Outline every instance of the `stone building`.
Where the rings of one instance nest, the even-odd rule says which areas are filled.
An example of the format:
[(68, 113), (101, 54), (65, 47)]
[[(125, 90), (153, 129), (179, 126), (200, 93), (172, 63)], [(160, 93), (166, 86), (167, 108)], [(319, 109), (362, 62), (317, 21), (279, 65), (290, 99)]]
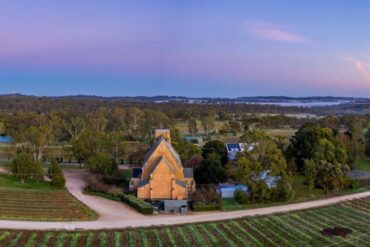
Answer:
[(137, 186), (137, 197), (141, 199), (160, 200), (182, 200), (187, 199), (190, 194), (195, 190), (195, 182), (193, 178), (193, 172), (192, 168), (184, 168), (179, 155), (175, 150), (171, 144), (170, 131), (166, 129), (159, 129), (155, 131), (155, 140), (152, 146), (147, 153), (144, 159), (144, 164), (139, 178), (133, 178), (130, 185), (131, 189)]

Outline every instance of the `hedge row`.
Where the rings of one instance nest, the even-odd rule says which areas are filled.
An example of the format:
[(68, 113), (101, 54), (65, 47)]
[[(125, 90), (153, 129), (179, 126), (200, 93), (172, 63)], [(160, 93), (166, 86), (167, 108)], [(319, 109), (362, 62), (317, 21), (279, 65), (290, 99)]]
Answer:
[(199, 201), (197, 202), (193, 202), (192, 205), (192, 209), (194, 212), (209, 211), (220, 210), (220, 205), (219, 205), (216, 203), (207, 203)]
[(123, 201), (123, 198), (124, 194), (110, 194), (106, 192), (102, 191), (99, 191), (93, 190), (88, 186), (84, 189), (84, 193), (91, 195), (97, 196), (105, 198), (109, 200), (117, 201), (119, 202)]
[(153, 214), (153, 206), (139, 199), (132, 195), (124, 195), (123, 197), (123, 201), (129, 205), (134, 208), (141, 213), (146, 215), (150, 215)]

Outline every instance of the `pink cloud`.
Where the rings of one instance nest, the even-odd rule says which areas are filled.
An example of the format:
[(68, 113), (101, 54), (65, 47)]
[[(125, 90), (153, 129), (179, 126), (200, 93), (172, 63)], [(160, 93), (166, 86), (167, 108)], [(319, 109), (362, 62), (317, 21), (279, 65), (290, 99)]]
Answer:
[(360, 61), (356, 60), (355, 62), (354, 60), (354, 64), (357, 70), (365, 77), (368, 82), (370, 82), (370, 75), (368, 70), (366, 69), (364, 64)]
[(253, 22), (249, 22), (251, 23), (247, 23), (247, 31), (250, 36), (261, 39), (273, 41), (290, 42), (307, 42), (308, 40), (307, 38), (301, 35), (294, 33), (290, 31), (285, 27), (277, 26), (269, 24), (263, 23)]

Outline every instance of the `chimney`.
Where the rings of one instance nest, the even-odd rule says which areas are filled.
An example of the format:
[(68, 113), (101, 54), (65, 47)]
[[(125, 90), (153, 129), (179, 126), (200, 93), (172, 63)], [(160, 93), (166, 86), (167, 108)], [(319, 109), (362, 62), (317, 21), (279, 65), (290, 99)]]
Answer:
[(168, 129), (156, 129), (155, 131), (154, 138), (157, 139), (161, 137), (163, 137), (167, 142), (171, 143), (170, 130)]

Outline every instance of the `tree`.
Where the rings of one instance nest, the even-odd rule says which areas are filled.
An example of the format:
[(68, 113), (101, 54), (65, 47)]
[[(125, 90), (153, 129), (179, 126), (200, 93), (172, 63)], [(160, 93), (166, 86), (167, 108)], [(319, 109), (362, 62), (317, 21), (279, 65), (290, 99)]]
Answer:
[[(344, 187), (347, 179), (346, 173), (350, 169), (347, 164), (348, 158), (346, 150), (340, 142), (336, 140), (331, 129), (326, 128), (322, 128), (316, 125), (305, 125), (299, 130), (293, 138), (289, 149), (291, 157), (294, 157), (297, 162), (298, 168), (306, 175), (306, 179), (312, 184), (313, 180), (316, 185), (323, 188), (327, 194), (330, 190), (339, 190)], [(300, 162), (303, 162), (303, 167), (299, 166)]]
[(292, 137), (290, 145), (288, 146), (287, 153), (289, 159), (294, 159), (296, 163), (298, 171), (303, 171), (304, 161), (306, 159), (311, 159), (315, 155), (316, 149), (318, 143), (321, 139), (325, 139), (332, 143), (336, 146), (340, 146), (340, 144), (335, 138), (331, 129), (327, 128), (322, 128), (317, 125), (313, 124), (305, 124), (300, 128), (296, 134)]
[(62, 174), (62, 170), (59, 165), (56, 159), (52, 159), (52, 160), (48, 169), (48, 177), (52, 179), (55, 176), (53, 175), (58, 175)]
[(203, 158), (201, 155), (195, 155), (184, 163), (184, 167), (193, 168), (195, 168), (201, 165), (204, 159)]
[(104, 153), (98, 153), (88, 159), (86, 163), (87, 168), (93, 173), (97, 173), (106, 175), (110, 175), (114, 173), (118, 168), (116, 161)]
[(201, 123), (204, 130), (207, 136), (209, 135), (209, 134), (213, 129), (215, 125), (215, 119), (214, 115), (208, 115), (202, 118), (201, 119)]
[(79, 117), (74, 117), (76, 118), (70, 118), (69, 121), (65, 121), (64, 123), (64, 127), (67, 131), (69, 134), (71, 138), (71, 141), (78, 141), (81, 136), (85, 131), (87, 129), (87, 125), (84, 119), (83, 119)]
[(0, 122), (0, 135), (4, 135), (6, 130), (5, 124), (2, 122)]
[(65, 184), (66, 181), (61, 168), (60, 167), (56, 159), (52, 159), (50, 166), (48, 170), (48, 177), (51, 178), (51, 182), (52, 186), (53, 186), (60, 189), (63, 188), (64, 188)]
[(226, 181), (227, 177), (225, 170), (222, 166), (221, 162), (218, 160), (205, 159), (200, 166), (195, 168), (194, 174), (196, 182), (199, 184), (217, 184)]
[(200, 155), (202, 152), (200, 148), (192, 143), (187, 142), (183, 141), (179, 141), (181, 142), (176, 142), (172, 143), (175, 149), (178, 153), (180, 156), (183, 163), (184, 163), (190, 159), (194, 156)]
[(351, 160), (349, 161), (353, 162), (353, 163), (357, 161), (358, 157), (364, 155), (365, 151), (365, 146), (366, 142), (365, 137), (363, 133), (363, 124), (361, 120), (357, 118), (354, 118), (351, 122), (349, 126), (349, 135), (351, 138), (351, 152), (348, 154)]
[(346, 174), (349, 170), (349, 166), (347, 164), (347, 154), (345, 148), (335, 146), (334, 144), (329, 141), (325, 139), (321, 139), (317, 145), (315, 149), (315, 154), (313, 157), (313, 159), (317, 165), (317, 174), (315, 183), (322, 187), (327, 194), (331, 190), (337, 191), (343, 188), (346, 184), (347, 178)]
[(251, 131), (245, 131), (243, 135), (240, 138), (240, 142), (251, 144), (257, 144), (260, 140), (264, 140), (267, 139), (267, 136), (265, 132), (260, 130), (253, 130)]
[(241, 130), (242, 129), (241, 124), (239, 121), (235, 120), (230, 120), (228, 123), (228, 124), (234, 135), (238, 135), (236, 134), (239, 133)]
[(16, 133), (15, 137), (17, 148), (22, 152), (27, 152), (32, 154), (34, 160), (42, 161), (40, 160), (45, 156), (45, 151), (48, 146), (55, 143), (50, 143), (50, 140), (54, 140), (53, 136), (52, 138), (53, 133), (45, 126), (37, 127), (39, 126), (31, 126), (27, 128), (20, 130)]
[[(284, 157), (281, 151), (272, 139), (266, 136), (264, 138), (260, 139), (257, 145), (251, 150), (246, 150), (238, 156), (237, 160), (234, 164), (230, 164), (227, 166), (228, 174), (237, 182), (245, 184), (249, 187), (252, 201), (266, 201), (273, 197), (273, 194), (282, 195), (281, 191), (276, 192), (268, 187), (261, 174), (268, 172), (269, 176), (278, 178), (282, 185), (274, 190), (282, 190), (287, 182), (287, 165)], [(279, 200), (283, 198), (275, 198)]]
[(104, 108), (100, 108), (98, 111), (91, 113), (93, 114), (88, 115), (88, 121), (90, 128), (90, 130), (104, 132), (109, 122), (105, 115), (107, 111), (108, 110)]
[(312, 159), (305, 159), (304, 162), (304, 173), (306, 177), (308, 189), (309, 189), (309, 195), (312, 196), (312, 191), (315, 185), (315, 181), (317, 176), (317, 167), (315, 163)]
[(188, 130), (190, 134), (194, 137), (197, 133), (198, 132), (197, 123), (196, 119), (192, 118), (188, 121)]
[(137, 131), (139, 128), (139, 124), (142, 119), (145, 113), (136, 107), (133, 108), (130, 108), (128, 111), (128, 122), (129, 126), (133, 133), (135, 135)]
[(227, 152), (224, 143), (218, 140), (212, 140), (214, 141), (210, 141), (205, 144), (202, 149), (202, 155), (204, 158), (205, 159), (215, 159), (220, 161), (222, 165), (226, 164), (227, 162)]
[(23, 183), (25, 179), (29, 179), (37, 181), (39, 181), (43, 180), (43, 170), (41, 164), (41, 163), (36, 160), (34, 160), (31, 154), (25, 153), (18, 153), (15, 157), (13, 161), (10, 165), (10, 169), (14, 176), (20, 179), (21, 179)]

